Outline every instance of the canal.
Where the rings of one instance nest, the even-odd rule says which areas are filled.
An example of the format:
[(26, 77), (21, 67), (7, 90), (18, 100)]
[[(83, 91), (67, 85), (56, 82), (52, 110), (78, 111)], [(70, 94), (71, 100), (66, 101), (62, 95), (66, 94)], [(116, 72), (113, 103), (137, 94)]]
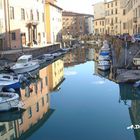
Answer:
[(139, 129), (129, 129), (127, 128), (133, 124), (136, 125), (140, 125), (140, 94), (139, 90), (134, 89), (132, 85), (126, 84), (121, 84), (119, 85), (112, 81), (110, 77), (111, 73), (107, 72), (98, 71), (96, 62), (94, 62), (89, 54), (90, 49), (80, 49), (70, 53), (65, 56), (64, 59), (60, 59), (46, 67), (40, 69), (38, 73), (39, 77), (37, 81), (34, 81), (31, 85), (20, 90), (21, 98), (25, 105), (26, 111), (21, 114), (21, 116), (16, 114), (10, 115), (13, 118), (0, 119), (0, 130), (1, 134), (0, 136), (0, 140), (12, 139), (45, 140), (115, 140), (136, 140), (140, 139), (140, 133)]

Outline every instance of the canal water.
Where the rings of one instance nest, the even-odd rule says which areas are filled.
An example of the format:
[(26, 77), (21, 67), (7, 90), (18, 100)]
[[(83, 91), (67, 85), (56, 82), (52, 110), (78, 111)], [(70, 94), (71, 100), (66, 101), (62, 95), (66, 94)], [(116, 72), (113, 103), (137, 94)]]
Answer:
[(20, 89), (21, 99), (24, 102), (26, 110), (22, 114), (16, 113), (9, 113), (9, 117), (4, 117), (8, 115), (0, 114), (4, 116), (0, 119), (0, 140), (12, 139), (33, 140), (104, 140), (140, 140), (140, 130), (138, 129), (128, 128), (132, 125), (140, 125), (140, 94), (139, 89), (134, 89), (132, 85), (126, 84), (116, 84), (111, 77), (109, 72), (98, 71), (96, 62), (94, 62), (92, 56), (91, 51), (93, 54), (93, 49), (86, 49), (82, 49), (74, 50), (62, 59), (62, 58), (57, 60), (51, 64), (39, 70), (38, 74), (39, 78), (31, 83), (30, 86)]

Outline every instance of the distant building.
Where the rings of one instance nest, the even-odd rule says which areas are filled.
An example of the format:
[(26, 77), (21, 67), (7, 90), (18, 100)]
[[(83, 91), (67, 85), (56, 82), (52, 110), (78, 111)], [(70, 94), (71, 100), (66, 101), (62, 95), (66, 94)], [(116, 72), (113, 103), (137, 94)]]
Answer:
[(94, 16), (87, 16), (85, 19), (85, 33), (88, 34), (93, 34), (94, 32)]
[(120, 5), (120, 0), (112, 0), (114, 1), (106, 2), (105, 5), (105, 33), (112, 35), (121, 34), (121, 19), (120, 21), (121, 16)]
[(120, 0), (113, 0), (108, 2), (106, 1), (93, 5), (94, 9), (94, 18), (95, 16), (94, 22), (95, 34), (108, 34), (113, 35), (120, 34), (121, 32), (121, 19), (120, 21), (121, 15)]
[(98, 34), (102, 35), (105, 34), (105, 17), (97, 19), (94, 20), (94, 29), (95, 33), (94, 31), (95, 35), (100, 35)]
[(63, 17), (63, 31), (62, 29), (63, 36), (68, 36), (72, 35), (73, 37), (82, 35), (89, 34), (93, 33), (93, 15), (84, 14), (71, 12), (65, 11), (64, 11), (62, 15)]
[[(19, 0), (21, 1), (13, 0), (9, 0), (5, 1), (1, 1), (1, 3), (0, 3), (2, 8), (1, 13), (5, 13), (1, 15), (4, 15), (4, 20), (1, 20), (3, 24), (3, 32), (1, 41), (3, 45), (4, 48), (2, 49), (7, 49), (7, 48), (11, 49), (15, 49), (28, 46), (31, 47), (35, 47), (35, 46), (39, 47), (47, 45), (46, 44), (46, 36), (45, 29), (44, 10), (44, 5), (43, 1), (39, 1), (31, 0), (30, 1), (26, 0)], [(3, 16), (1, 17), (2, 19), (3, 17)]]
[(45, 3), (45, 14), (46, 16), (45, 21), (46, 19), (46, 23), (45, 27), (46, 25), (47, 37), (47, 42), (50, 43), (61, 42), (62, 38), (62, 8), (58, 7), (57, 5), (57, 1), (55, 0), (46, 0)]
[(101, 2), (93, 5), (94, 20), (94, 30), (95, 32), (93, 33), (98, 34), (105, 34), (105, 6), (104, 2)]

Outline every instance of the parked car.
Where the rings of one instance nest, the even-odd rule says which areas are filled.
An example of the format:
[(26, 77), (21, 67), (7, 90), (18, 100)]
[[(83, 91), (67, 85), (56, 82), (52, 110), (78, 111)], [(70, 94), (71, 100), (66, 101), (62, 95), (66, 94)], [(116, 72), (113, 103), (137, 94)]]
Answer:
[(131, 40), (133, 43), (138, 42), (140, 42), (140, 34), (134, 34), (133, 36), (132, 34), (132, 39)]

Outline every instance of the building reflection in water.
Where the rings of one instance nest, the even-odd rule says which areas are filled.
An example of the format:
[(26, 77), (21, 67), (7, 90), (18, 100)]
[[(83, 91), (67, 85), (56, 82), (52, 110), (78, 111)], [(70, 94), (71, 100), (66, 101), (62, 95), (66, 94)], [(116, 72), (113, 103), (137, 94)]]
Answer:
[(78, 64), (86, 62), (86, 51), (84, 50), (87, 50), (83, 47), (80, 47), (73, 49), (66, 55), (65, 54), (64, 61), (64, 66), (67, 67), (78, 65)]
[[(140, 140), (140, 88), (136, 88), (132, 85), (134, 84), (119, 84), (120, 95), (119, 99), (119, 103), (124, 103), (124, 105), (128, 106), (128, 110), (131, 120), (131, 122), (133, 126), (138, 125), (139, 128), (137, 129), (133, 129), (135, 137), (136, 140)], [(101, 71), (97, 69), (97, 64), (95, 61), (94, 74), (106, 79), (108, 79), (112, 81), (116, 82), (114, 76), (111, 71)]]
[[(12, 119), (8, 118), (3, 120), (2, 121), (0, 117), (0, 140), (5, 140), (22, 139), (24, 140), (43, 124), (51, 115), (54, 111), (55, 110), (50, 108), (50, 98), (49, 93), (59, 85), (63, 81), (64, 77), (64, 67), (63, 60), (59, 59), (60, 60), (57, 60), (51, 64), (39, 70), (39, 72), (37, 78), (30, 85), (25, 87), (22, 89), (20, 89), (20, 94), (22, 102), (23, 100), (25, 110), (24, 112), (19, 114), (17, 110), (18, 113), (12, 112), (9, 113)], [(4, 115), (9, 116), (6, 114), (1, 112), (0, 116)]]
[[(130, 113), (131, 122), (133, 126), (138, 125), (140, 125), (140, 90), (139, 88), (135, 88), (134, 89), (133, 84), (119, 84), (120, 92), (120, 102), (123, 101), (125, 105), (128, 105), (129, 115)], [(134, 133), (136, 140), (140, 140), (140, 128), (138, 129), (133, 129), (134, 131)]]

